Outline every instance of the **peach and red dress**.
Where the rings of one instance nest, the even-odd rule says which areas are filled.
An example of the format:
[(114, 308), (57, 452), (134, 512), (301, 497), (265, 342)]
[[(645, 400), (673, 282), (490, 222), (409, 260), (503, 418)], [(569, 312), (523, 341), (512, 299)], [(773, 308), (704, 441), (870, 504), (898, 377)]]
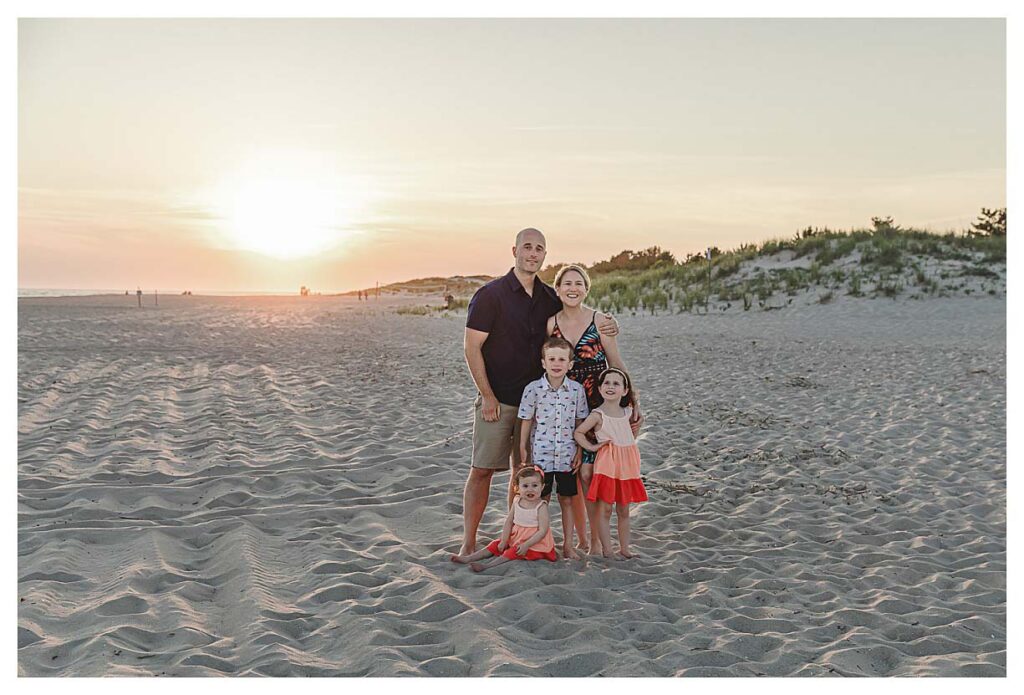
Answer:
[(525, 556), (518, 556), (517, 551), (519, 545), (529, 540), (537, 531), (539, 527), (538, 512), (541, 505), (531, 509), (526, 509), (519, 504), (520, 499), (517, 495), (513, 502), (513, 525), (508, 548), (504, 552), (498, 549), (501, 540), (494, 540), (486, 549), (496, 556), (501, 555), (511, 560), (521, 559), (530, 560), (546, 559), (552, 561), (557, 561), (557, 556), (550, 526), (545, 535), (528, 549)]
[(625, 407), (623, 417), (611, 417), (600, 410), (601, 422), (595, 432), (598, 442), (610, 442), (598, 451), (594, 465), (593, 475), (587, 497), (589, 501), (624, 504), (646, 501), (648, 497), (641, 478), (639, 451), (630, 426), (631, 407)]

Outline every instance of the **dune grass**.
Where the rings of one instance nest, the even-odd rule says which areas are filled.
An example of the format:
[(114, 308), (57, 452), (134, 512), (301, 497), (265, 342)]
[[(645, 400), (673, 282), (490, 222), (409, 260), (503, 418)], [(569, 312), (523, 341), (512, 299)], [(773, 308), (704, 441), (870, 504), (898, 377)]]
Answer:
[[(908, 296), (919, 298), (974, 293), (1005, 297), (1006, 257), (1005, 210), (1001, 218), (991, 216), (1002, 211), (988, 211), (999, 234), (975, 231), (936, 233), (927, 230), (899, 228), (890, 218), (872, 218), (872, 227), (847, 230), (807, 227), (789, 238), (770, 239), (760, 244), (745, 244), (726, 252), (712, 247), (710, 261), (702, 254), (690, 254), (681, 261), (657, 247), (621, 253), (587, 268), (592, 280), (589, 302), (601, 310), (617, 313), (706, 312), (733, 308), (771, 310), (796, 303), (833, 303), (842, 297), (893, 298)], [(472, 291), (487, 277), (458, 278), (466, 284), (464, 296), (457, 296), (449, 307), (454, 310), (465, 309)], [(447, 311), (445, 306), (420, 306), (399, 308), (398, 314), (422, 315)], [(417, 289), (445, 286), (445, 278), (430, 278), (412, 283)], [(539, 276), (550, 284), (561, 264), (544, 268)]]
[(724, 253), (713, 249), (710, 263), (701, 255), (692, 255), (683, 261), (668, 263), (662, 255), (653, 267), (592, 274), (591, 301), (601, 309), (614, 312), (703, 311), (712, 303), (750, 309), (755, 305), (764, 310), (775, 308), (819, 286), (828, 292), (813, 295), (820, 304), (834, 301), (840, 296), (898, 298), (910, 287), (919, 287), (918, 297), (956, 291), (967, 295), (968, 286), (945, 281), (949, 278), (967, 276), (1004, 283), (1006, 236), (983, 236), (950, 232), (941, 234), (915, 229), (900, 229), (889, 219), (874, 218), (874, 228), (839, 231), (826, 228), (806, 228), (792, 238), (768, 240), (759, 245), (747, 244)]

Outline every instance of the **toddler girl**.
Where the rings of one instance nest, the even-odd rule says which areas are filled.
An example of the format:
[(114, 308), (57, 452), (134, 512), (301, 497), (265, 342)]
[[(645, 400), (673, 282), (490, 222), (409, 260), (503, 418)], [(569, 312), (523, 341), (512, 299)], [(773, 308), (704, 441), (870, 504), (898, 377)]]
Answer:
[[(552, 561), (558, 560), (550, 527), (550, 520), (547, 502), (540, 499), (544, 483), (544, 473), (538, 466), (520, 468), (513, 476), (517, 493), (505, 521), (500, 540), (495, 540), (484, 549), (468, 555), (451, 555), (451, 561), (462, 564), (469, 564), (473, 572), (479, 572), (515, 559), (535, 560), (544, 559)], [(487, 562), (476, 562), (490, 556)]]
[[(613, 503), (617, 514), (618, 526), (619, 556), (631, 559), (629, 507), (631, 503), (644, 501), (648, 499), (640, 474), (640, 461), (639, 452), (629, 422), (635, 403), (627, 374), (621, 370), (610, 367), (601, 373), (597, 381), (598, 392), (602, 401), (575, 431), (574, 436), (579, 446), (596, 453), (593, 475), (586, 500), (598, 503), (597, 526), (603, 556), (611, 558), (610, 521)], [(594, 429), (598, 443), (592, 445), (585, 434)]]

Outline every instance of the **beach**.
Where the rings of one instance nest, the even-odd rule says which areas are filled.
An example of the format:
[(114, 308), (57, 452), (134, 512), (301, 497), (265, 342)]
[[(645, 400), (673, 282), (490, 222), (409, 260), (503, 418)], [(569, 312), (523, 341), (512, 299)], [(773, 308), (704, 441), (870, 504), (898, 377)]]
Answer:
[[(470, 462), (473, 386), (461, 349), (466, 311), (413, 316), (396, 310), (423, 304), (424, 298), (162, 296), (138, 309), (135, 296), (18, 299), (18, 674), (25, 676), (512, 676), (1006, 676), (1006, 298), (853, 299), (766, 311), (619, 316), (622, 349), (647, 419), (639, 443), (649, 502), (633, 507), (634, 559), (510, 563), (480, 576), (448, 561), (462, 537), (462, 489)], [(480, 536), (481, 545), (501, 532), (507, 478), (496, 475)]]

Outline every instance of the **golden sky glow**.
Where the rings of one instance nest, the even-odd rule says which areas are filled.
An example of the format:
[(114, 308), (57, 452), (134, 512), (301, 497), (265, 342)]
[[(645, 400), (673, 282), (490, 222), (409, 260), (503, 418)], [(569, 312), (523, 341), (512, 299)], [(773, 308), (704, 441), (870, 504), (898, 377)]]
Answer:
[(20, 20), (19, 25), (19, 286), (78, 288), (156, 287), (169, 290), (343, 290), (420, 276), (504, 272), (512, 264), (507, 250), (517, 229), (534, 225), (548, 234), (549, 261), (596, 261), (623, 249), (659, 245), (681, 255), (713, 244), (723, 248), (791, 233), (805, 225), (864, 226), (874, 214), (941, 231), (968, 226), (981, 207), (1005, 206), (1005, 23), (1001, 20)]

